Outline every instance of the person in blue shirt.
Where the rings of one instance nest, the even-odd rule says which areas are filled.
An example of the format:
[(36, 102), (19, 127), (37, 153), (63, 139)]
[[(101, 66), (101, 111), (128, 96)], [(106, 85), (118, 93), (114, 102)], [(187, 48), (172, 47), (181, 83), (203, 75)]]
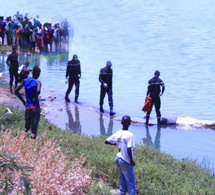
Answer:
[[(40, 108), (39, 99), (38, 97), (41, 91), (41, 86), (42, 86), (41, 82), (37, 80), (39, 78), (41, 70), (40, 69), (38, 66), (34, 66), (32, 73), (33, 77), (32, 78), (28, 78), (24, 80), (19, 84), (15, 90), (15, 93), (25, 106), (26, 110), (25, 111), (25, 126), (23, 130), (27, 133), (31, 127), (31, 136), (29, 136), (33, 139), (36, 139), (37, 133), (37, 129), (40, 118)], [(23, 98), (19, 92), (24, 85), (24, 89), (25, 87), (26, 100), (23, 99)]]

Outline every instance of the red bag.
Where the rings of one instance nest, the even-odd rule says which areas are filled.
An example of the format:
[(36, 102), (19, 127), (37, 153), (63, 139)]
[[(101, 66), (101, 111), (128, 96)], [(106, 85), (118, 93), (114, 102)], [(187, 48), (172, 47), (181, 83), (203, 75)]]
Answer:
[(142, 109), (143, 112), (150, 112), (151, 110), (151, 104), (152, 98), (147, 96), (146, 97), (146, 101)]

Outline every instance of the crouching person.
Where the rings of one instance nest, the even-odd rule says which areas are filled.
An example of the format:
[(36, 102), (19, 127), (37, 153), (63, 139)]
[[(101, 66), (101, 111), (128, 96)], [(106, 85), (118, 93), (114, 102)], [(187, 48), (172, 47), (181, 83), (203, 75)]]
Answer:
[[(41, 82), (37, 80), (39, 78), (41, 70), (40, 69), (38, 66), (34, 66), (32, 73), (33, 77), (32, 78), (28, 78), (24, 80), (19, 84), (15, 90), (15, 93), (20, 100), (22, 101), (25, 106), (26, 109), (25, 114), (25, 126), (23, 130), (27, 133), (31, 127), (31, 138), (34, 139), (36, 138), (37, 134), (37, 128), (40, 118), (40, 106), (38, 98), (39, 95), (41, 90)], [(25, 88), (26, 99), (25, 101), (19, 92), (24, 85), (24, 89)]]
[(128, 131), (128, 129), (131, 123), (131, 120), (129, 116), (123, 116), (121, 121), (123, 128), (115, 133), (111, 136), (106, 139), (105, 144), (115, 145), (119, 148), (119, 152), (117, 154), (115, 159), (118, 169), (120, 194), (124, 194), (125, 195), (128, 190), (129, 195), (135, 195), (136, 189), (135, 185), (136, 185), (134, 170), (135, 163), (133, 159), (133, 147), (135, 147), (135, 142), (134, 137), (132, 133)]
[(30, 71), (33, 71), (31, 70), (29, 70), (27, 69), (29, 65), (29, 61), (26, 61), (23, 65), (19, 66), (18, 71), (19, 82), (20, 82), (25, 79), (28, 78), (29, 74)]

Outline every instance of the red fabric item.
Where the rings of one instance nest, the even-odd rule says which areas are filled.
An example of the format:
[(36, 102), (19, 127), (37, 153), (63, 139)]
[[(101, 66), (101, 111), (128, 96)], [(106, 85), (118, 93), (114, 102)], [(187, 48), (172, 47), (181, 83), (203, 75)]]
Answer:
[(42, 46), (42, 39), (38, 38), (37, 39), (37, 45), (40, 49)]
[(146, 101), (142, 109), (143, 112), (150, 112), (151, 110), (151, 104), (152, 98), (147, 96), (146, 97)]

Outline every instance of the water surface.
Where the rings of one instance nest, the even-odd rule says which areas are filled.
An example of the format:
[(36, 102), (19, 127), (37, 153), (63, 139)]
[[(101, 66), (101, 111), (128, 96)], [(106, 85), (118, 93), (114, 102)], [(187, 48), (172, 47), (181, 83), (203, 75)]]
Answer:
[[(89, 107), (98, 108), (99, 98), (99, 85), (98, 76), (100, 68), (104, 67), (107, 60), (111, 60), (113, 64), (113, 88), (114, 108), (119, 116), (127, 114), (134, 118), (143, 118), (142, 109), (146, 93), (148, 80), (152, 77), (155, 70), (160, 70), (161, 76), (166, 86), (166, 90), (162, 98), (161, 112), (163, 117), (170, 117), (174, 116), (189, 117), (201, 120), (214, 120), (215, 106), (215, 93), (214, 88), (215, 78), (213, 74), (215, 57), (214, 52), (215, 45), (214, 12), (215, 2), (210, 0), (201, 1), (197, 0), (182, 0), (166, 1), (158, 0), (152, 1), (124, 1), (116, 0), (112, 1), (104, 0), (100, 3), (83, 0), (65, 1), (54, 0), (51, 2), (38, 0), (34, 2), (3, 0), (0, 10), (2, 15), (9, 16), (19, 11), (33, 17), (39, 14), (42, 22), (53, 22), (66, 18), (70, 21), (70, 29), (74, 31), (74, 36), (70, 38), (69, 50), (55, 57), (45, 56), (38, 56), (30, 57), (31, 66), (37, 64), (42, 68), (41, 80), (44, 88), (55, 91), (63, 96), (67, 87), (65, 83), (65, 73), (67, 62), (74, 53), (78, 54), (82, 67), (82, 73), (80, 93), (80, 101)], [(155, 126), (147, 128), (135, 125), (132, 129), (138, 143), (147, 142), (178, 158), (189, 157), (200, 160), (205, 156), (214, 161), (214, 130), (199, 128), (176, 128), (159, 128)], [(88, 130), (91, 122), (82, 122), (82, 131), (88, 134), (100, 134), (101, 127), (97, 120), (98, 126), (96, 130)], [(5, 63), (6, 57), (0, 56), (2, 72), (9, 72)], [(121, 126), (114, 124), (112, 134)], [(108, 110), (107, 98), (105, 100), (104, 109)], [(20, 64), (26, 59), (20, 55)], [(69, 96), (74, 99), (74, 90)], [(155, 117), (154, 110), (151, 117)]]

